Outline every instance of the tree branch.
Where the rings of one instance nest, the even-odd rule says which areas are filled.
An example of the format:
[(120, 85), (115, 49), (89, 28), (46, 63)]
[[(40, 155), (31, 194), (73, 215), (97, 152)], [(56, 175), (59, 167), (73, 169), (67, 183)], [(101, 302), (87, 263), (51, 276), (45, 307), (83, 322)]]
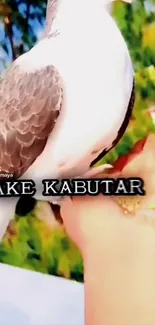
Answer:
[(11, 16), (6, 16), (4, 19), (5, 30), (7, 35), (10, 42), (11, 49), (12, 53), (12, 60), (14, 61), (16, 58), (16, 53), (14, 48), (13, 37), (13, 32), (12, 25)]

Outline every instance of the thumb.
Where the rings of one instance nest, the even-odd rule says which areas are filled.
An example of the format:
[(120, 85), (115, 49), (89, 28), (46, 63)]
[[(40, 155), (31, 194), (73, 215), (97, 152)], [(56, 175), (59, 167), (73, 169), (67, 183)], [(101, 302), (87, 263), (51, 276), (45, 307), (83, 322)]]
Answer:
[(69, 197), (65, 197), (62, 202), (61, 204), (60, 211), (63, 222), (66, 230), (70, 238), (79, 246), (80, 246), (80, 244), (78, 238), (79, 237), (78, 234), (80, 232), (79, 227), (80, 229), (80, 219), (78, 215), (79, 210), (75, 201)]

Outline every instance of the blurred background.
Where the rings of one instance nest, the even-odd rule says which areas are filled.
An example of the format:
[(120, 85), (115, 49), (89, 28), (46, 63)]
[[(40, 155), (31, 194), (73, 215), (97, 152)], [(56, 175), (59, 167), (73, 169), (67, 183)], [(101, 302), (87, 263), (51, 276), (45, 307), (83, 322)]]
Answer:
[[(83, 268), (82, 259), (79, 251), (67, 236), (61, 222), (61, 217), (57, 208), (53, 208), (46, 202), (32, 202), (23, 201), (18, 207), (16, 216), (14, 221), (10, 223), (6, 234), (0, 246), (0, 262), (22, 267), (41, 272), (65, 277), (74, 279), (78, 281), (83, 281)], [(123, 137), (116, 147), (106, 155), (100, 163), (106, 162), (113, 163), (120, 156), (128, 153), (137, 141), (145, 137), (150, 133), (155, 133), (155, 1), (133, 0), (132, 5), (119, 2), (114, 3), (113, 8), (113, 14), (125, 38), (134, 64), (136, 85), (136, 100), (134, 109), (130, 123)], [(3, 73), (13, 60), (23, 53), (27, 51), (42, 37), (46, 10), (46, 0), (0, 0), (0, 73)], [(34, 210), (28, 213), (31, 205)]]

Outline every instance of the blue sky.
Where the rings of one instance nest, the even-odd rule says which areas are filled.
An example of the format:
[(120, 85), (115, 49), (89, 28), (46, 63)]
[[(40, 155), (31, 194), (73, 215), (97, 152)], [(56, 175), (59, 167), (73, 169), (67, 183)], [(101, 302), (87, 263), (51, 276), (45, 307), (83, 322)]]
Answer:
[[(11, 48), (10, 51), (10, 55), (8, 56), (6, 56), (6, 54), (0, 45), (0, 71), (4, 70), (3, 59), (4, 61), (9, 63), (10, 62), (11, 54)], [(37, 20), (35, 21), (33, 21), (32, 25), (34, 29), (38, 39), (42, 36), (43, 29), (43, 25), (42, 27)], [(15, 40), (16, 43), (19, 44), (21, 38), (21, 34), (20, 33), (17, 29), (18, 28), (14, 28)], [(149, 11), (154, 11), (155, 9), (155, 7), (149, 0), (145, 2), (146, 9)], [(2, 22), (0, 22), (0, 43), (1, 45), (1, 41), (5, 38), (3, 26)], [(27, 7), (23, 4), (19, 6), (19, 9), (24, 16), (24, 13), (26, 8)], [(31, 6), (31, 10), (33, 11), (33, 9)], [(133, 0), (132, 0), (133, 2), (135, 1)], [(15, 0), (11, 0), (13, 1)], [(8, 43), (9, 45), (9, 42)]]
[[(11, 53), (11, 49), (10, 47), (10, 52), (8, 56), (7, 56), (5, 52), (2, 48), (0, 45), (0, 47), (0, 71), (4, 70), (4, 66), (3, 61), (10, 63)], [(39, 22), (36, 20), (32, 22), (32, 25), (35, 30), (36, 35), (39, 40), (42, 35), (43, 31), (43, 26), (41, 26)], [(15, 40), (14, 40), (16, 44), (19, 44), (21, 39), (21, 34), (15, 26), (14, 29)], [(0, 22), (0, 44), (1, 44), (2, 40), (4, 40), (5, 36), (4, 31), (3, 24), (4, 23)], [(26, 8), (26, 6), (22, 4), (22, 5), (19, 6), (19, 9), (23, 15)], [(33, 7), (31, 10), (33, 11)], [(9, 41), (8, 44), (9, 46)]]

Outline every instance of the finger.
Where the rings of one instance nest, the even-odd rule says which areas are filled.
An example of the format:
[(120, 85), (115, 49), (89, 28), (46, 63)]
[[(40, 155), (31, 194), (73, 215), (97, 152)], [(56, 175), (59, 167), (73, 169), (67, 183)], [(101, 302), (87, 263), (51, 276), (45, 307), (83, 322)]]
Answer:
[(78, 216), (78, 209), (75, 208), (73, 200), (69, 197), (65, 197), (62, 202), (61, 205), (60, 211), (63, 222), (68, 234), (71, 238), (73, 241), (77, 242), (76, 237), (76, 232), (79, 227), (78, 224), (79, 221)]
[(73, 202), (71, 198), (69, 197), (65, 197), (62, 201), (60, 209), (61, 216), (65, 225), (70, 225), (68, 224), (72, 223), (73, 216), (74, 210)]

